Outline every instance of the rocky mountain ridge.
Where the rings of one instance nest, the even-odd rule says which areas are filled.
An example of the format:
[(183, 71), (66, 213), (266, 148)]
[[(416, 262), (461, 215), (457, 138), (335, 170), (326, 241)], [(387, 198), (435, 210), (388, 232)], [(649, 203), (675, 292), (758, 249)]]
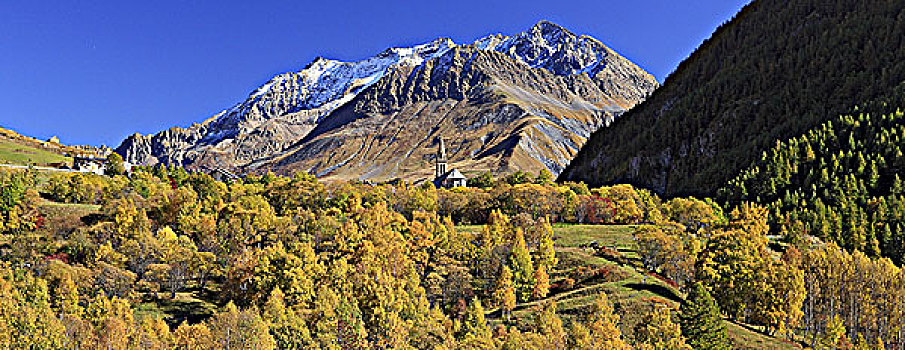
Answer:
[[(528, 30), (511, 37), (493, 34), (468, 45), (458, 45), (444, 38), (410, 48), (392, 48), (364, 61), (344, 62), (319, 58), (300, 71), (278, 75), (251, 93), (246, 100), (204, 122), (185, 128), (173, 128), (154, 135), (132, 135), (116, 150), (128, 160), (140, 164), (173, 163), (199, 168), (225, 167), (248, 171), (267, 169), (282, 171), (302, 170), (329, 177), (377, 179), (421, 177), (420, 170), (429, 160), (434, 137), (450, 137), (452, 144), (467, 148), (451, 160), (465, 170), (505, 172), (517, 169), (536, 171), (542, 167), (558, 174), (594, 129), (607, 123), (650, 93), (657, 85), (654, 78), (595, 39), (575, 34), (544, 20)], [(384, 152), (364, 152), (359, 142), (367, 141)], [(395, 133), (388, 133), (400, 119), (407, 120)], [(449, 116), (459, 116), (452, 125)], [(515, 147), (532, 151), (518, 152)]]

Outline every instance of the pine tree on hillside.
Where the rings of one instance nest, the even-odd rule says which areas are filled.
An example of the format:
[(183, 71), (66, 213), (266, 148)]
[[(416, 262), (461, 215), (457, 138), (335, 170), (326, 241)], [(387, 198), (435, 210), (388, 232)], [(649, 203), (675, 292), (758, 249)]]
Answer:
[(534, 273), (535, 272), (530, 254), (527, 248), (522, 230), (519, 227), (516, 231), (512, 244), (512, 249), (510, 257), (510, 263), (514, 276), (513, 281), (519, 301), (529, 301), (535, 286)]
[(488, 329), (483, 307), (479, 299), (475, 297), (469, 305), (466, 314), (466, 318), (463, 329), (466, 338), (471, 337), (481, 339), (490, 339), (490, 330)]
[(512, 273), (508, 266), (503, 265), (499, 278), (496, 283), (496, 289), (494, 293), (494, 299), (496, 300), (497, 304), (502, 310), (502, 312), (506, 317), (507, 322), (509, 322), (511, 317), (511, 312), (516, 305), (515, 289), (513, 288), (512, 277)]
[(732, 349), (716, 302), (701, 282), (695, 282), (687, 296), (686, 301), (680, 308), (680, 317), (682, 333), (691, 347), (695, 349)]
[(631, 346), (623, 340), (621, 331), (618, 325), (619, 324), (620, 316), (616, 314), (613, 305), (604, 292), (599, 292), (595, 298), (594, 304), (592, 305), (587, 327), (591, 336), (594, 349), (601, 349), (624, 350), (631, 349)]

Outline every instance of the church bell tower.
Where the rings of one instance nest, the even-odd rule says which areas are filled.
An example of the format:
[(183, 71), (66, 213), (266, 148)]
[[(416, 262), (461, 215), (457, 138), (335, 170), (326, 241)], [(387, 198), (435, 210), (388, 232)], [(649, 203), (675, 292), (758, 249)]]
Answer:
[(442, 137), (439, 137), (439, 146), (437, 154), (435, 173), (435, 178), (439, 178), (444, 175), (447, 171), (447, 156), (444, 141)]

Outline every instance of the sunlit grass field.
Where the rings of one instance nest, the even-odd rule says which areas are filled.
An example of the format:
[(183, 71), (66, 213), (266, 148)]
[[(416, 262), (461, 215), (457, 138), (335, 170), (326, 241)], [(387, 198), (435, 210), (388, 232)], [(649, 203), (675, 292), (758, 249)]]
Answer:
[(0, 139), (0, 164), (33, 165), (44, 165), (52, 163), (67, 163), (71, 162), (71, 158), (65, 157), (59, 154), (40, 149), (19, 144), (8, 140)]

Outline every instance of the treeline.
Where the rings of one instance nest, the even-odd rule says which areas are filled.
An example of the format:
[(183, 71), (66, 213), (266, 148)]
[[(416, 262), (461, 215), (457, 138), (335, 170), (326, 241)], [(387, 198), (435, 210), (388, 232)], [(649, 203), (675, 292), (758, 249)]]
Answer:
[(837, 243), (845, 249), (862, 251), (873, 257), (880, 256), (888, 257), (898, 264), (902, 264), (905, 251), (905, 204), (905, 155), (905, 116), (900, 109), (886, 114), (861, 113), (842, 117), (826, 123), (803, 135), (784, 142), (779, 142), (756, 162), (720, 191), (721, 197), (733, 203), (752, 201), (769, 205), (771, 212), (770, 220), (777, 234), (784, 234), (795, 240), (804, 239), (806, 234)]
[[(300, 185), (298, 180), (272, 174), (250, 175), (243, 180), (246, 184), (255, 184), (266, 187), (264, 197), (279, 215), (288, 215), (287, 210), (299, 206), (311, 209), (339, 208), (345, 206), (350, 197), (355, 196), (367, 203), (383, 202), (409, 219), (415, 211), (437, 212), (441, 216), (449, 216), (456, 224), (483, 224), (487, 222), (492, 211), (496, 209), (509, 216), (527, 215), (532, 219), (544, 218), (552, 222), (597, 224), (616, 223), (626, 224), (641, 223), (661, 223), (668, 219), (662, 212), (663, 201), (649, 191), (626, 185), (591, 188), (582, 183), (553, 183), (549, 174), (545, 170), (536, 176), (520, 171), (497, 180), (487, 172), (472, 180), (469, 188), (438, 189), (429, 183), (414, 185), (404, 182), (396, 184), (367, 184), (359, 182), (320, 183), (309, 179), (307, 183)], [(105, 178), (80, 173), (69, 176), (52, 177), (43, 190), (50, 199), (60, 202), (90, 204), (101, 204), (131, 191), (147, 198), (159, 186), (181, 187), (188, 185), (203, 196), (213, 196), (212, 180), (202, 174), (190, 173), (179, 167), (152, 167), (130, 178), (121, 177)], [(302, 202), (292, 202), (288, 197), (303, 198)], [(302, 189), (291, 189), (292, 186), (302, 186)]]

